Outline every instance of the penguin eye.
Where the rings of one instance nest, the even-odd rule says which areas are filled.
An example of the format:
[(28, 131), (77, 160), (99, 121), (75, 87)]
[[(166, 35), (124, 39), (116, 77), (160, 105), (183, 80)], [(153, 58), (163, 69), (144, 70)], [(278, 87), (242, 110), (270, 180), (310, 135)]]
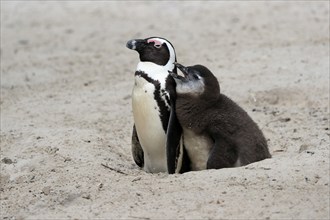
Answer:
[(200, 78), (201, 77), (197, 74), (195, 74), (193, 75), (194, 79), (199, 80)]
[(148, 44), (153, 43), (153, 46), (158, 49), (162, 47), (162, 42), (156, 39), (151, 39), (147, 40), (147, 42)]
[(154, 47), (158, 49), (161, 48), (162, 45), (160, 44), (154, 44)]

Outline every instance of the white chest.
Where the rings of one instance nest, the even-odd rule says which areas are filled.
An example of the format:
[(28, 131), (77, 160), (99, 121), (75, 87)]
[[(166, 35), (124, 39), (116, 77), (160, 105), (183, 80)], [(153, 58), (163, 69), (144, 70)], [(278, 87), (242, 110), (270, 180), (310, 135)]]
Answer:
[[(135, 83), (132, 94), (132, 105), (134, 121), (141, 146), (144, 152), (144, 171), (155, 173), (160, 172), (167, 172), (166, 149), (165, 145), (166, 139), (166, 135), (160, 117), (160, 110), (157, 102), (155, 99), (155, 91), (156, 89), (154, 84), (138, 74), (135, 78)], [(151, 74), (149, 69), (148, 75), (152, 80), (157, 81), (160, 90), (165, 90), (165, 80), (168, 74), (162, 69), (153, 68)], [(166, 107), (169, 111), (169, 107), (165, 101)], [(143, 71), (140, 69), (138, 65), (138, 70)], [(156, 73), (158, 70), (158, 76)]]
[(205, 170), (207, 166), (207, 162), (209, 155), (209, 153), (213, 145), (213, 141), (209, 138), (205, 136), (197, 135), (192, 131), (189, 129), (185, 129), (184, 127), (183, 131), (184, 137), (184, 145), (185, 147), (191, 162), (191, 167), (193, 171), (204, 170)]

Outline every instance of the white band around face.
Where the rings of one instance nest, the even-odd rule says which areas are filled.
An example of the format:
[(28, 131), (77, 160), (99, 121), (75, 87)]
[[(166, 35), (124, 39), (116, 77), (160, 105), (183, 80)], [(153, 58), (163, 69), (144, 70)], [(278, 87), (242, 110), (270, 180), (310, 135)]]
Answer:
[(169, 60), (166, 65), (165, 65), (167, 69), (173, 69), (174, 67), (175, 58), (176, 56), (175, 51), (172, 45), (167, 40), (160, 38), (152, 38), (147, 40), (148, 44), (150, 42), (155, 42), (155, 45), (161, 44), (165, 43), (166, 44), (168, 48), (170, 53), (170, 57)]

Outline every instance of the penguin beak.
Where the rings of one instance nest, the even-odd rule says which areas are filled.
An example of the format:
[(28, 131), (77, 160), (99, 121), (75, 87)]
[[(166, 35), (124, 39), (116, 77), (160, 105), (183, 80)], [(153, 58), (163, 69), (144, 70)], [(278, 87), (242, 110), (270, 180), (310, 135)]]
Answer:
[(179, 70), (180, 68), (180, 71), (184, 74), (185, 78), (188, 74), (188, 68), (180, 64), (181, 63), (174, 62), (174, 64)]
[(178, 74), (171, 71), (168, 71), (171, 76), (175, 79), (175, 81), (179, 82), (182, 81), (186, 81), (187, 79), (188, 72), (188, 68), (176, 62), (172, 63), (178, 68), (179, 68), (184, 75), (184, 77), (180, 75), (178, 75)]
[(175, 73), (172, 71), (168, 70), (168, 72), (174, 79), (178, 79), (182, 76), (180, 76), (176, 73)]
[(178, 74), (171, 71), (168, 71), (171, 76), (172, 76), (176, 83), (180, 83), (186, 81), (186, 78), (180, 75), (178, 75)]
[(134, 50), (138, 51), (145, 47), (147, 42), (145, 41), (147, 40), (141, 39), (135, 39), (128, 41), (126, 45), (126, 47), (132, 50)]

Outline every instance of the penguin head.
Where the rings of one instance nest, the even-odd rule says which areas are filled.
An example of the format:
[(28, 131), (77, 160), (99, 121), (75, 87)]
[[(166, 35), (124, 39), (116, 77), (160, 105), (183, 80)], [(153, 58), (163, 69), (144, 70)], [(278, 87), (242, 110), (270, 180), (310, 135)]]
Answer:
[(135, 50), (139, 53), (141, 63), (142, 62), (150, 62), (154, 63), (158, 65), (170, 67), (167, 69), (173, 69), (174, 67), (173, 63), (176, 61), (176, 56), (174, 48), (171, 43), (167, 40), (163, 38), (157, 37), (150, 37), (152, 38), (140, 39), (134, 39), (127, 42), (126, 46), (130, 49)]
[(204, 66), (200, 65), (189, 66), (187, 67), (175, 62), (175, 66), (182, 72), (184, 76), (181, 76), (173, 72), (169, 71), (169, 72), (174, 79), (176, 83), (176, 92), (178, 95), (183, 94), (192, 95), (202, 97), (209, 99), (218, 97), (220, 93), (220, 87), (217, 79), (212, 73), (209, 69)]

